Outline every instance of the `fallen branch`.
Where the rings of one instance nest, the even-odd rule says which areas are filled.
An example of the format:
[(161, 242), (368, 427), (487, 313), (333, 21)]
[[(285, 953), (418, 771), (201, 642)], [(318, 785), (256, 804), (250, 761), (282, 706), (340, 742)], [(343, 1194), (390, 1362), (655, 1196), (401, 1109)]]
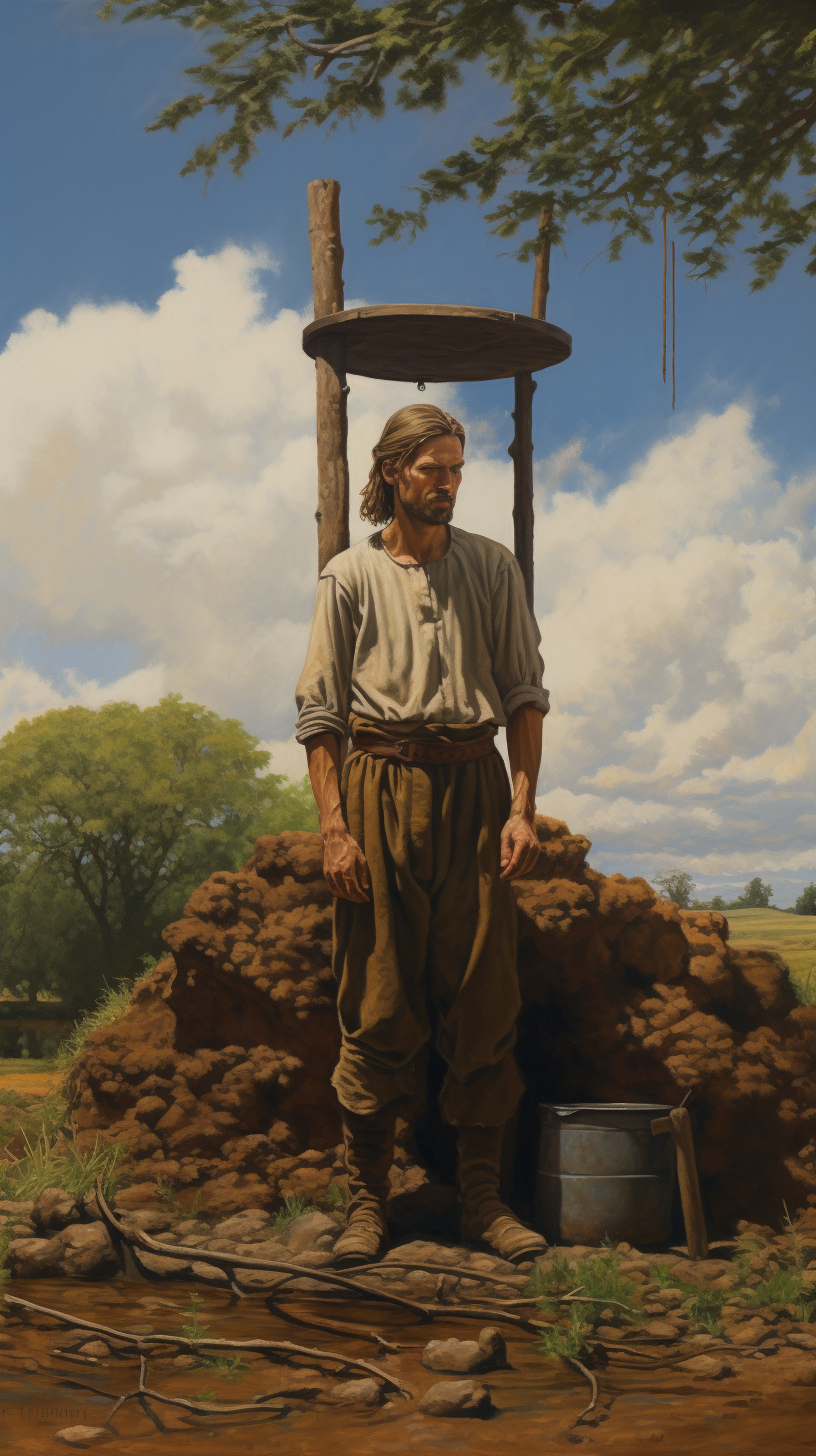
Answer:
[(88, 1330), (134, 1347), (140, 1355), (146, 1347), (152, 1348), (170, 1345), (194, 1354), (216, 1350), (227, 1350), (260, 1353), (272, 1358), (278, 1357), (287, 1362), (301, 1356), (311, 1363), (328, 1361), (345, 1369), (360, 1369), (384, 1382), (386, 1387), (396, 1391), (406, 1398), (412, 1398), (412, 1393), (396, 1379), (388, 1375), (375, 1365), (343, 1355), (301, 1346), (288, 1342), (271, 1341), (263, 1339), (235, 1340), (213, 1337), (191, 1339), (183, 1335), (135, 1334), (83, 1319), (66, 1312), (35, 1304), (15, 1296), (4, 1295), (6, 1303), (18, 1308), (50, 1317), (70, 1326)]
[(126, 1230), (108, 1206), (98, 1182), (95, 1189), (97, 1201), (103, 1220), (122, 1242), (161, 1256), (185, 1262), (207, 1263), (228, 1271), (245, 1268), (264, 1272), (281, 1273), (300, 1279), (307, 1279), (341, 1288), (357, 1294), (402, 1308), (416, 1315), (425, 1322), (433, 1316), (426, 1307), (410, 1300), (359, 1284), (354, 1280), (339, 1274), (280, 1261), (254, 1259), (250, 1256), (233, 1253), (229, 1254), (181, 1245), (168, 1246), (153, 1239), (140, 1229)]
[[(243, 1255), (201, 1250), (180, 1245), (167, 1246), (158, 1242), (140, 1230), (127, 1231), (111, 1211), (102, 1193), (101, 1187), (97, 1183), (96, 1196), (102, 1218), (122, 1242), (168, 1258), (168, 1246), (173, 1249), (172, 1257), (191, 1262), (206, 1262), (225, 1269), (244, 1268), (283, 1273), (290, 1279), (308, 1279), (349, 1290), (361, 1298), (392, 1304), (415, 1315), (424, 1323), (430, 1323), (441, 1313), (450, 1318), (488, 1318), (513, 1325), (534, 1334), (538, 1332), (537, 1326), (519, 1316), (500, 1311), (476, 1309), (459, 1305), (447, 1305), (441, 1310), (392, 1294), (342, 1275), (277, 1261), (262, 1260)], [(265, 1291), (277, 1308), (276, 1290)], [(445, 1266), (438, 1266), (443, 1273)], [(373, 1266), (361, 1266), (366, 1270)]]
[(586, 1416), (592, 1413), (596, 1406), (598, 1395), (598, 1386), (594, 1375), (588, 1367), (575, 1357), (563, 1356), (565, 1360), (582, 1374), (590, 1384), (591, 1394), (591, 1399), (589, 1403), (579, 1415), (572, 1424), (571, 1429), (583, 1422)]
[[(135, 1391), (127, 1392), (116, 1399), (113, 1408), (104, 1424), (113, 1428), (113, 1420), (118, 1411), (127, 1401), (135, 1399), (160, 1431), (166, 1432), (166, 1428), (149, 1406), (150, 1401), (181, 1408), (198, 1415), (252, 1413), (256, 1414), (263, 1409), (262, 1402), (281, 1400), (281, 1396), (274, 1392), (255, 1398), (250, 1402), (203, 1402), (180, 1397), (173, 1397), (148, 1388), (146, 1384), (146, 1359), (143, 1354), (140, 1358), (139, 1386)], [(62, 1383), (110, 1397), (110, 1393), (77, 1381), (66, 1381)], [(280, 1418), (290, 1413), (283, 1405), (268, 1414)]]

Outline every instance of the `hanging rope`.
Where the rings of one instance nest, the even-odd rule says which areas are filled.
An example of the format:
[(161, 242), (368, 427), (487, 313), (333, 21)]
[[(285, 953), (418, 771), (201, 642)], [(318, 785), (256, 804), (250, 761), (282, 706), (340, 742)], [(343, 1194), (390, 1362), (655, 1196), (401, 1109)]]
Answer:
[(663, 300), (662, 323), (662, 377), (665, 385), (666, 379), (666, 356), (667, 334), (667, 214), (664, 208), (662, 220), (663, 240)]
[(675, 344), (676, 340), (675, 317), (675, 244), (672, 239), (671, 248), (671, 282), (672, 332), (671, 367), (672, 393), (672, 411), (675, 411), (676, 384), (675, 363)]

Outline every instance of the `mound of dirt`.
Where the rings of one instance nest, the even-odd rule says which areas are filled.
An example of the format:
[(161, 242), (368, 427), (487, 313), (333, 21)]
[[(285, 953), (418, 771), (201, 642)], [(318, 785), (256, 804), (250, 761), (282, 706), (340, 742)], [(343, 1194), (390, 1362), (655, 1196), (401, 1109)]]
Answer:
[[(537, 819), (542, 852), (535, 876), (516, 885), (520, 917), (519, 962), (523, 1007), (519, 1023), (518, 1059), (529, 1089), (519, 1120), (516, 1195), (523, 1209), (534, 1162), (535, 1106), (538, 1101), (649, 1100), (677, 1103), (690, 1091), (704, 1197), (714, 1231), (728, 1233), (741, 1217), (777, 1224), (783, 1205), (816, 1204), (816, 1009), (798, 1006), (782, 960), (771, 952), (729, 947), (727, 921), (718, 913), (684, 912), (658, 896), (644, 880), (602, 875), (585, 865), (589, 842), (556, 820)], [(92, 1034), (73, 1074), (72, 1109), (82, 1144), (125, 1138), (134, 1185), (171, 1184), (185, 1203), (219, 1215), (250, 1207), (270, 1208), (287, 1195), (318, 1199), (341, 1173), (339, 1113), (329, 1079), (338, 1051), (331, 953), (331, 897), (323, 880), (320, 836), (293, 832), (261, 839), (242, 872), (214, 874), (192, 896), (181, 919), (164, 933), (172, 955), (138, 985), (124, 1015)], [(407, 1111), (392, 1176), (394, 1193), (406, 1193), (450, 1174), (451, 1132), (440, 1123), (432, 1095), (440, 1077), (434, 1054), (429, 1061), (427, 1103)]]

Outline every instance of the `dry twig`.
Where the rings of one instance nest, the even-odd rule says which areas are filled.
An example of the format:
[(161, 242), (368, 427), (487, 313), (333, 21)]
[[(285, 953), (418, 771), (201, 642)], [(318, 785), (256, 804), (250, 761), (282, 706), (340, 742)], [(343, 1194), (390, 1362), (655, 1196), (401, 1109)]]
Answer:
[(571, 1429), (583, 1422), (586, 1416), (592, 1413), (596, 1406), (598, 1395), (598, 1386), (594, 1375), (590, 1369), (575, 1357), (564, 1356), (565, 1361), (578, 1370), (589, 1382), (591, 1391), (591, 1399), (589, 1403), (572, 1424)]
[(194, 1354), (216, 1350), (232, 1350), (238, 1352), (256, 1352), (288, 1362), (299, 1358), (315, 1365), (328, 1361), (345, 1369), (356, 1369), (385, 1382), (386, 1387), (396, 1391), (406, 1398), (412, 1398), (411, 1392), (397, 1380), (369, 1362), (354, 1359), (348, 1356), (297, 1345), (293, 1343), (260, 1339), (239, 1340), (211, 1337), (192, 1339), (182, 1335), (135, 1334), (83, 1319), (63, 1311), (36, 1304), (7, 1294), (4, 1299), (12, 1306), (52, 1318), (74, 1327), (88, 1330), (134, 1347), (141, 1354), (144, 1349), (170, 1345)]

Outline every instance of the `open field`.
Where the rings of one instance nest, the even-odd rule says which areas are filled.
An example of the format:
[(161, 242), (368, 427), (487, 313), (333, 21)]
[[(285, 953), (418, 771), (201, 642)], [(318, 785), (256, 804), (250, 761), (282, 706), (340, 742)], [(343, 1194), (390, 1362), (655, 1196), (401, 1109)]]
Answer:
[(816, 1004), (816, 916), (794, 915), (771, 909), (745, 909), (725, 911), (730, 929), (730, 941), (735, 945), (759, 946), (775, 951), (783, 957), (790, 968), (791, 978), (802, 1001), (806, 1004)]
[(58, 1070), (54, 1060), (27, 1058), (0, 1058), (0, 1091), (15, 1091), (26, 1092), (36, 1095), (44, 1095), (59, 1085), (64, 1074)]

